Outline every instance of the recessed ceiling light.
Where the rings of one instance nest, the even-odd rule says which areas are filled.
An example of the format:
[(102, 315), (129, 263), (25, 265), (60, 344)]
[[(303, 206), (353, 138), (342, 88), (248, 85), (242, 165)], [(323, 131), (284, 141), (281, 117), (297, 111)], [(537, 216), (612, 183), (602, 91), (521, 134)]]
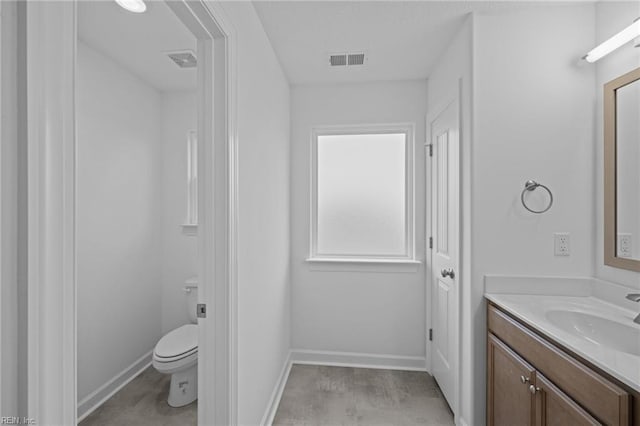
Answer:
[(146, 11), (147, 7), (143, 0), (115, 0), (118, 5), (127, 10), (131, 12), (138, 13), (142, 13)]

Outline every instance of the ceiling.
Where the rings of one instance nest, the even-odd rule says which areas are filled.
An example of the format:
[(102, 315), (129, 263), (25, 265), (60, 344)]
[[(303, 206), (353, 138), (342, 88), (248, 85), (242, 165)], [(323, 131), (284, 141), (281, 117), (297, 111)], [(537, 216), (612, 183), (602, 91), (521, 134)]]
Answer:
[[(422, 79), (427, 78), (433, 66), (461, 26), (467, 14), (472, 11), (490, 11), (529, 7), (534, 3), (500, 1), (496, 2), (461, 1), (253, 1), (258, 15), (291, 84), (337, 83), (341, 82)], [(364, 66), (340, 67), (329, 67), (328, 55), (333, 52), (356, 52), (365, 51), (368, 59)]]
[(160, 91), (193, 90), (197, 87), (196, 69), (182, 69), (166, 56), (165, 52), (187, 49), (196, 51), (196, 38), (175, 15), (164, 2), (154, 1), (147, 1), (147, 12), (140, 14), (131, 13), (123, 9), (113, 1), (79, 1), (78, 6), (78, 35), (80, 40), (101, 53), (110, 58)]

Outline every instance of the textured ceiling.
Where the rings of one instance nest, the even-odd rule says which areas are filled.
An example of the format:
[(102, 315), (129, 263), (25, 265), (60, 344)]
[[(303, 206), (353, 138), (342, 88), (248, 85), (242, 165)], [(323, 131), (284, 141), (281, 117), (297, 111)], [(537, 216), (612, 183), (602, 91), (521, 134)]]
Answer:
[[(254, 1), (254, 5), (277, 55), (291, 84), (337, 83), (342, 82), (419, 79), (427, 78), (433, 66), (461, 26), (467, 14), (473, 11), (481, 13), (500, 13), (507, 10), (535, 7), (550, 7), (561, 2), (534, 2), (502, 1), (496, 2), (458, 1)], [(331, 52), (366, 51), (367, 61), (363, 67), (329, 68), (328, 56)]]

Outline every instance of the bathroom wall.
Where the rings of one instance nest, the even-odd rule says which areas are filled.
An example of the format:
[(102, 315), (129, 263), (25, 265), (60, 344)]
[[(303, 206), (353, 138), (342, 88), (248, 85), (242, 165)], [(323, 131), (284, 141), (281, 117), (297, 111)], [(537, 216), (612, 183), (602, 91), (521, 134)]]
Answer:
[(291, 96), (291, 156), (292, 288), (292, 348), (306, 350), (348, 352), (379, 355), (425, 357), (425, 313), (424, 266), (398, 271), (397, 266), (377, 265), (374, 270), (363, 270), (362, 266), (347, 272), (340, 265), (313, 267), (304, 260), (309, 256), (310, 186), (310, 138), (312, 126), (327, 125), (415, 122), (415, 239), (417, 260), (424, 260), (424, 152), (427, 85), (426, 80), (415, 81), (363, 83), (359, 84), (293, 86)]
[[(473, 342), (463, 355), (473, 359), (473, 414), (469, 424), (483, 424), (485, 408), (485, 305), (482, 298), (485, 274), (588, 276), (593, 275), (595, 212), (594, 171), (596, 158), (594, 149), (596, 104), (594, 67), (579, 60), (594, 44), (595, 5), (591, 4), (546, 4), (517, 11), (505, 10), (476, 15), (474, 27), (474, 117), (472, 153), (472, 195), (471, 250), (472, 262), (469, 312), (472, 328), (467, 335)], [(554, 205), (549, 212), (538, 216), (525, 211), (519, 201), (524, 181), (534, 179), (550, 187), (554, 195)], [(554, 257), (554, 232), (570, 232), (571, 256)]]
[(162, 149), (161, 197), (162, 243), (161, 263), (162, 279), (162, 296), (161, 321), (163, 334), (189, 322), (183, 290), (185, 280), (197, 274), (197, 237), (184, 235), (181, 224), (185, 223), (187, 203), (187, 133), (191, 130), (197, 130), (197, 115), (196, 92), (175, 92), (171, 91), (161, 94), (161, 135)]
[[(460, 361), (459, 372), (461, 395), (461, 400), (456, 411), (457, 420), (471, 424), (472, 414), (472, 378), (470, 373), (472, 361), (470, 345), (471, 337), (471, 318), (469, 314), (470, 294), (468, 290), (473, 283), (470, 272), (471, 268), (470, 248), (471, 244), (470, 222), (471, 218), (471, 152), (473, 140), (472, 131), (472, 64), (474, 15), (467, 15), (459, 31), (449, 43), (447, 49), (436, 62), (436, 65), (429, 75), (428, 84), (428, 109), (430, 116), (437, 113), (456, 95), (460, 100), (460, 123), (461, 169), (460, 173), (461, 191), (461, 224), (462, 236), (461, 269), (458, 282), (460, 287), (461, 305), (459, 318), (461, 330), (459, 341), (463, 356)], [(429, 300), (427, 302), (427, 315), (430, 311)]]
[(160, 143), (161, 97), (157, 91), (109, 59), (80, 41), (78, 47), (78, 82), (77, 133), (78, 141), (77, 200), (77, 245), (78, 285), (77, 289), (78, 395), (80, 401), (150, 351), (161, 336), (160, 247), (161, 226)]
[[(595, 114), (597, 126), (596, 133), (595, 186), (597, 190), (595, 209), (596, 220), (595, 249), (594, 257), (595, 261), (595, 275), (599, 278), (616, 282), (629, 286), (640, 289), (640, 273), (611, 267), (604, 265), (603, 197), (603, 102), (603, 85), (611, 80), (636, 68), (640, 67), (640, 48), (633, 48), (631, 44), (627, 44), (598, 61), (594, 66), (597, 74), (595, 92), (597, 96), (597, 105)], [(625, 2), (600, 2), (596, 4), (596, 34), (594, 45), (602, 42), (626, 27), (636, 18), (640, 15), (640, 4), (634, 0)], [(636, 247), (640, 246), (640, 235), (636, 235), (632, 243)], [(639, 163), (636, 158), (636, 168)]]
[(238, 330), (238, 378), (237, 399), (238, 425), (259, 425), (269, 405), (271, 397), (289, 353), (290, 343), (289, 216), (289, 85), (251, 2), (223, 2), (222, 5), (233, 27), (236, 38), (238, 174), (238, 288), (237, 292), (238, 310), (237, 326)]

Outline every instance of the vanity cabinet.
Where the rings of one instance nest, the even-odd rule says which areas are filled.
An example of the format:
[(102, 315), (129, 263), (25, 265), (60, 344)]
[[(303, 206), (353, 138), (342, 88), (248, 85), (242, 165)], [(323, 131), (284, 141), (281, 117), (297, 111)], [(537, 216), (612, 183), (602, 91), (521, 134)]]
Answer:
[(527, 386), (535, 375), (535, 369), (493, 335), (489, 334), (488, 339), (488, 400), (487, 409), (488, 425), (520, 425), (525, 426), (534, 425), (534, 399)]
[(558, 388), (549, 380), (541, 374), (536, 375), (534, 392), (536, 396), (537, 419), (536, 424), (543, 426), (593, 425), (600, 425), (600, 423), (567, 395)]
[(488, 412), (489, 425), (558, 426), (577, 425), (600, 425), (598, 421), (591, 416), (549, 380), (545, 377), (493, 335), (489, 333), (488, 340)]
[(489, 303), (487, 314), (487, 425), (492, 426), (533, 426), (610, 425), (621, 426), (638, 425), (640, 418), (632, 418), (632, 409), (634, 401), (629, 392), (554, 343), (546, 339), (491, 303)]

